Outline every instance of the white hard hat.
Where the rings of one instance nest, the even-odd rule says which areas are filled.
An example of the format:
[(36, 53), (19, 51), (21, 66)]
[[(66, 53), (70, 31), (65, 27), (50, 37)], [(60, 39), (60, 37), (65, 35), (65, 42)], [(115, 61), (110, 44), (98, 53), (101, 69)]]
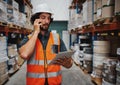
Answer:
[(41, 4), (37, 6), (34, 8), (33, 9), (33, 14), (39, 13), (43, 12), (53, 14), (52, 10), (50, 9), (46, 3), (42, 3), (44, 4)]

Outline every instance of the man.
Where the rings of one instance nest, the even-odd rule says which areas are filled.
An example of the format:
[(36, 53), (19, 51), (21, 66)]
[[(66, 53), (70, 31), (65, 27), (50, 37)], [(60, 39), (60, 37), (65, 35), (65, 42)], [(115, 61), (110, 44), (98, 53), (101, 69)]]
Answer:
[(31, 16), (31, 21), (34, 27), (34, 31), (33, 31), (32, 35), (29, 36), (22, 40), (19, 50), (20, 56), (25, 59), (27, 59), (27, 77), (26, 82), (27, 80), (27, 85), (61, 85), (61, 69), (60, 65), (65, 66), (63, 67), (70, 68), (72, 65), (72, 59), (64, 56), (63, 55), (64, 59), (58, 59), (54, 64), (50, 65), (49, 64), (50, 61), (55, 57), (57, 53), (62, 51), (66, 51), (66, 48), (62, 40), (60, 39), (58, 34), (57, 33), (53, 33), (49, 31), (48, 30), (49, 26), (52, 21), (52, 14), (53, 14), (50, 9), (46, 4), (42, 4), (38, 6), (37, 6), (33, 13), (32, 18)]

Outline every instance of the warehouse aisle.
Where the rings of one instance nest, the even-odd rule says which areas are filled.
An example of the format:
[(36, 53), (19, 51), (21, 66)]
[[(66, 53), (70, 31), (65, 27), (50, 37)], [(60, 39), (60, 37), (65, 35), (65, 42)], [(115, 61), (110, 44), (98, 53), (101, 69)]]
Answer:
[(91, 81), (91, 79), (89, 75), (84, 73), (83, 72), (79, 67), (74, 64), (73, 65), (70, 69), (68, 69), (62, 68), (62, 70), (63, 80), (62, 85), (94, 85)]
[[(63, 80), (62, 85), (95, 85), (93, 84), (92, 83), (90, 79), (90, 76), (86, 74), (83, 73), (79, 67), (77, 67), (74, 63), (72, 67), (73, 68), (68, 69), (62, 68)], [(24, 63), (20, 69), (21, 70), (17, 71), (12, 77), (10, 77), (9, 81), (4, 85), (25, 85), (26, 70), (26, 63)]]
[(10, 77), (8, 81), (5, 85), (25, 85), (26, 83), (26, 61), (22, 66), (15, 74)]

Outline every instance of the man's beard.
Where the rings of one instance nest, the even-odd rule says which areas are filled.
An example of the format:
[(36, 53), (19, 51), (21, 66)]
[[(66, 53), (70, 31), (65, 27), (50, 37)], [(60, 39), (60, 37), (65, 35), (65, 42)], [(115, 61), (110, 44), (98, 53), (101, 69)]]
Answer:
[(40, 30), (43, 31), (48, 31), (48, 29), (44, 29), (43, 27), (40, 27)]
[[(45, 27), (41, 27), (40, 25), (40, 30), (43, 31), (47, 32), (49, 27), (50, 26)], [(47, 25), (47, 24), (46, 23), (46, 25)]]

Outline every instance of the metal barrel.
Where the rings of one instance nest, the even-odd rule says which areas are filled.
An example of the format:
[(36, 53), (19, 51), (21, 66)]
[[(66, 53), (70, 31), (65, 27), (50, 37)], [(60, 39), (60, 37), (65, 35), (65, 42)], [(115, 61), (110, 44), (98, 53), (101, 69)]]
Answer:
[(103, 65), (103, 61), (109, 57), (110, 49), (110, 42), (108, 41), (103, 41), (95, 40), (97, 41), (93, 41), (93, 68), (92, 75), (93, 75), (98, 78), (102, 78)]

